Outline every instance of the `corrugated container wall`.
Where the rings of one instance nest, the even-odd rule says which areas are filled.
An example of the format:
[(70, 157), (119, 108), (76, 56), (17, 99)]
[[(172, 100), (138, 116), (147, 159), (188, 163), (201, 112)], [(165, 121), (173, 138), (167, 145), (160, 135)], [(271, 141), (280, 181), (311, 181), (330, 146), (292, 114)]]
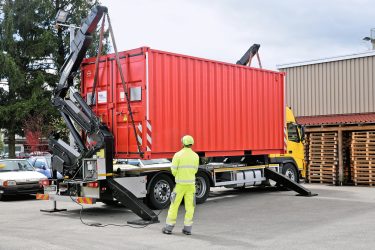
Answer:
[[(187, 133), (195, 138), (194, 150), (202, 156), (221, 156), (253, 154), (284, 153), (284, 73), (258, 69), (155, 50), (144, 47), (120, 53), (121, 63), (125, 73), (125, 82), (129, 92), (138, 140), (146, 158), (168, 158), (181, 148), (181, 137)], [(107, 125), (114, 135), (116, 157), (139, 157), (134, 133), (120, 77), (113, 54), (101, 58), (97, 91), (97, 102), (93, 108), (95, 112)], [(85, 60), (82, 66), (82, 96), (88, 100), (92, 92), (95, 63), (95, 58)]]
[(287, 105), (291, 106), (296, 116), (307, 116), (324, 115), (375, 112), (375, 52), (361, 54), (357, 57), (353, 56), (329, 60), (324, 60), (314, 63), (314, 61), (305, 63), (286, 65), (281, 65), (278, 67), (280, 71), (286, 72), (286, 95)]

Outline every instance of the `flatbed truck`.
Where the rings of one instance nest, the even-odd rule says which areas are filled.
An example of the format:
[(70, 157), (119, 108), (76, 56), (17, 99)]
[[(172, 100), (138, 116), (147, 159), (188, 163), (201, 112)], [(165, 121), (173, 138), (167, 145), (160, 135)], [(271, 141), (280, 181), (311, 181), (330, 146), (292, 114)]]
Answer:
[[(61, 77), (54, 94), (53, 104), (59, 111), (76, 142), (77, 148), (72, 147), (59, 138), (57, 133), (50, 137), (49, 146), (53, 153), (52, 165), (55, 176), (58, 171), (66, 177), (62, 180), (55, 180), (50, 183), (43, 183), (46, 192), (37, 195), (37, 199), (59, 201), (72, 201), (89, 204), (100, 202), (111, 204), (119, 202), (127, 207), (148, 223), (158, 222), (158, 217), (149, 207), (163, 210), (169, 203), (174, 184), (169, 164), (138, 165), (118, 164), (120, 158), (133, 159), (131, 158), (145, 159), (170, 158), (179, 146), (178, 141), (172, 140), (170, 148), (168, 142), (169, 136), (155, 127), (151, 128), (149, 117), (152, 107), (145, 101), (153, 98), (149, 91), (155, 94), (147, 82), (157, 70), (148, 64), (157, 58), (148, 58), (149, 53), (162, 53), (144, 48), (133, 51), (129, 54), (117, 52), (112, 29), (106, 7), (96, 5), (84, 21), (73, 42), (72, 51), (60, 71)], [(200, 164), (196, 180), (197, 191), (196, 196), (197, 203), (202, 203), (207, 199), (211, 187), (243, 188), (249, 186), (272, 185), (269, 181), (273, 180), (278, 184), (294, 190), (302, 195), (311, 196), (311, 192), (298, 184), (300, 177), (304, 177), (303, 145), (303, 128), (297, 124), (290, 109), (285, 107), (283, 100), (283, 80), (280, 73), (262, 70), (258, 74), (269, 79), (266, 83), (279, 86), (279, 96), (271, 97), (280, 100), (268, 109), (275, 113), (269, 117), (269, 122), (263, 121), (258, 127), (259, 133), (264, 133), (266, 127), (272, 131), (271, 121), (275, 121), (276, 140), (270, 134), (266, 143), (261, 141), (253, 147), (251, 143), (247, 148), (247, 140), (243, 140), (244, 150), (236, 145), (231, 147), (224, 141), (225, 151), (214, 144), (209, 144), (195, 149), (200, 156)], [(106, 59), (96, 57), (82, 62), (98, 23), (103, 16), (107, 16), (111, 35), (116, 53)], [(140, 86), (129, 69), (126, 70), (126, 62), (139, 68), (141, 59), (146, 73), (138, 74), (145, 79), (145, 86)], [(232, 69), (236, 72), (243, 71), (242, 75), (258, 73), (241, 65), (252, 54), (248, 51), (239, 62), (239, 66), (224, 64), (219, 67)], [(72, 86), (75, 74), (81, 66), (83, 88), (79, 94)], [(106, 82), (117, 77), (118, 82), (111, 80), (113, 85), (103, 85), (103, 70), (108, 64), (116, 70), (108, 72)], [(164, 124), (172, 135), (180, 135), (179, 127), (169, 127)], [(115, 95), (120, 99), (119, 104), (108, 100)], [(152, 138), (148, 133), (141, 133), (146, 130), (158, 135)], [(138, 115), (143, 113), (146, 120), (140, 121)], [(94, 78), (89, 87), (86, 83), (90, 77)], [(144, 114), (139, 104), (145, 104)], [(222, 132), (227, 124), (217, 128)], [(251, 127), (254, 120), (247, 120)], [(95, 66), (88, 70), (85, 65)], [(200, 62), (204, 59), (192, 58)], [(189, 122), (190, 127), (198, 127)], [(128, 72), (125, 78), (123, 71)], [(177, 73), (182, 74), (183, 68)], [(119, 93), (116, 88), (122, 88)], [(219, 115), (218, 120), (224, 118)], [(282, 107), (282, 111), (276, 109)]]

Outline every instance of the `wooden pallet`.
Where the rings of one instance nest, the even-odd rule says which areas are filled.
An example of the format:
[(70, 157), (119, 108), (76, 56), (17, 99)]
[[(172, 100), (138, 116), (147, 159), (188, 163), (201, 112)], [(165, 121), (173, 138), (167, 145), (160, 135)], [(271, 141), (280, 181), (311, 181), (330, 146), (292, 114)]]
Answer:
[[(308, 134), (305, 134), (304, 147), (304, 158), (307, 165), (306, 166), (308, 165), (309, 161), (309, 138)], [(306, 180), (309, 174), (309, 171), (307, 167), (305, 170), (305, 172), (306, 170), (305, 175)]]
[(360, 185), (375, 186), (375, 131), (366, 131), (362, 132), (352, 132), (352, 139), (350, 147), (351, 149), (351, 159), (352, 169), (353, 181), (355, 185)]
[(338, 136), (336, 132), (330, 132), (328, 133), (310, 133), (308, 139), (309, 137), (308, 158), (309, 161), (308, 166), (308, 181), (311, 183), (326, 183), (335, 184), (337, 177), (338, 153)]
[(342, 143), (343, 143), (342, 147), (343, 165), (343, 173), (344, 177), (343, 181), (345, 184), (352, 183), (352, 175), (351, 166), (350, 159), (351, 161), (350, 148), (352, 135), (351, 132), (343, 132)]

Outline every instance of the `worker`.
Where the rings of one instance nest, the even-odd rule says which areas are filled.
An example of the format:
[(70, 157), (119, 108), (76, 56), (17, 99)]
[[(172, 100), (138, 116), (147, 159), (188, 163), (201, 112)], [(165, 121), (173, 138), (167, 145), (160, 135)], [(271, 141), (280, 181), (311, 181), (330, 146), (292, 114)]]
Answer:
[(171, 202), (166, 221), (166, 224), (162, 231), (164, 234), (171, 234), (176, 222), (179, 206), (183, 198), (184, 200), (186, 214), (185, 215), (183, 233), (187, 235), (191, 235), (195, 205), (195, 176), (198, 170), (199, 162), (199, 157), (191, 148), (194, 143), (193, 137), (189, 135), (184, 135), (182, 139), (183, 148), (173, 156), (171, 171), (175, 179), (176, 185), (171, 195)]

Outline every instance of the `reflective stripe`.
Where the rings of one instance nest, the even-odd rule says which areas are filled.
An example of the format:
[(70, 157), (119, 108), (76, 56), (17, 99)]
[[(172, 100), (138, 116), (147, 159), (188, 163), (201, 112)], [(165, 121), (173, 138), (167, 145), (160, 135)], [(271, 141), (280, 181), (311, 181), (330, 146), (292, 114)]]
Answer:
[(147, 127), (150, 131), (151, 132), (152, 132), (152, 128), (150, 123), (149, 122), (148, 120), (146, 124), (147, 126)]
[(165, 229), (169, 231), (172, 231), (174, 227), (174, 225), (172, 225), (166, 224)]
[(178, 183), (182, 183), (195, 184), (195, 180), (180, 180), (176, 179), (175, 182)]
[(36, 199), (39, 200), (49, 200), (49, 195), (47, 194), (41, 194), (37, 193), (36, 195)]
[(137, 136), (138, 140), (141, 145), (142, 143), (142, 139), (138, 134)]
[(166, 224), (172, 227), (173, 229), (173, 227), (176, 223), (176, 220), (172, 219), (171, 219), (167, 217), (166, 222)]
[(176, 169), (194, 169), (194, 170), (198, 169), (198, 167), (192, 166), (177, 166), (179, 167), (175, 166), (171, 166), (171, 168)]
[(76, 201), (79, 203), (88, 204), (93, 204), (93, 202), (92, 198), (82, 197), (77, 197)]
[(147, 140), (151, 145), (152, 143), (152, 139), (150, 135), (148, 133), (147, 136)]
[(184, 222), (184, 229), (187, 231), (191, 232), (192, 227), (193, 223), (193, 221), (191, 220), (187, 221), (186, 219)]
[(178, 168), (183, 169), (196, 169), (199, 167), (191, 166), (178, 166)]

